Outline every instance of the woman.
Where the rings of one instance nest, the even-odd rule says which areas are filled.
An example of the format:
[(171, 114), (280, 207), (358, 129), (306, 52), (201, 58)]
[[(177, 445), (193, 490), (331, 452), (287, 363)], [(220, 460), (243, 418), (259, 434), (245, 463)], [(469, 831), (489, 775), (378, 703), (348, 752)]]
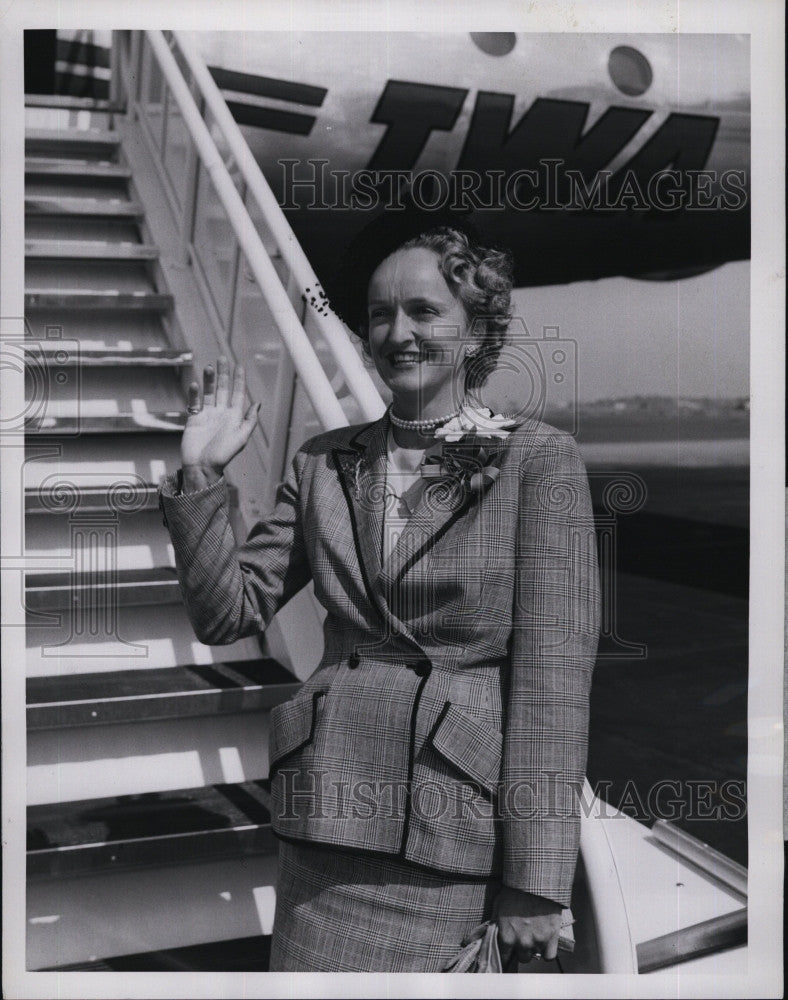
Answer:
[[(394, 402), (380, 421), (319, 434), (297, 452), (272, 514), (237, 548), (229, 525), (222, 469), (247, 441), (255, 425), (256, 407), (244, 411), (244, 375), (220, 359), (217, 376), (205, 369), (202, 404), (197, 384), (191, 385), (180, 476), (164, 480), (161, 501), (190, 618), (201, 641), (222, 644), (263, 630), (278, 609), (311, 579), (326, 614), (323, 660), (293, 700), (272, 710), (271, 726), (272, 823), (281, 845), (271, 969), (311, 971), (439, 971), (459, 950), (470, 930), (494, 916), (503, 959), (555, 958), (562, 909), (569, 905), (579, 834), (578, 788), (584, 776), (590, 676), (598, 634), (598, 587), (593, 527), (586, 475), (572, 438), (536, 420), (486, 419), (460, 407), (480, 358), (485, 372), (500, 349), (510, 314), (511, 268), (507, 255), (474, 245), (460, 229), (439, 227), (407, 241), (377, 263), (367, 288), (367, 313), (359, 333)], [(462, 434), (476, 422), (485, 434)]]

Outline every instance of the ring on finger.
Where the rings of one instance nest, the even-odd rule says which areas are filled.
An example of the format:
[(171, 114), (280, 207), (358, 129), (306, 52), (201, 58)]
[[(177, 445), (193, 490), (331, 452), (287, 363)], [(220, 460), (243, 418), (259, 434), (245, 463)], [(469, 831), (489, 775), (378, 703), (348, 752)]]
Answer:
[(200, 413), (202, 408), (200, 405), (189, 405), (186, 412), (190, 415), (195, 415)]

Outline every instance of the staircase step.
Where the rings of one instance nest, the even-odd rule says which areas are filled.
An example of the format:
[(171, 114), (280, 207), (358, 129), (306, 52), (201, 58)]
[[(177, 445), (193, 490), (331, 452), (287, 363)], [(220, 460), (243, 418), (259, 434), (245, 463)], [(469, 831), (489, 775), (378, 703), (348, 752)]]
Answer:
[(159, 312), (170, 311), (173, 307), (173, 296), (166, 293), (148, 291), (122, 292), (114, 290), (96, 290), (66, 289), (56, 288), (28, 289), (25, 293), (25, 307), (29, 310), (66, 308), (67, 309), (119, 309), (152, 310)]
[(74, 259), (99, 260), (105, 259), (120, 260), (154, 260), (159, 258), (159, 251), (156, 245), (128, 242), (113, 242), (93, 240), (43, 240), (25, 240), (25, 255), (30, 258), (59, 259)]
[(144, 218), (144, 208), (139, 201), (118, 198), (106, 199), (77, 196), (34, 196), (25, 196), (25, 212), (29, 214), (50, 215), (76, 215), (125, 217), (140, 219)]
[(228, 940), (219, 940), (196, 945), (98, 958), (81, 962), (51, 966), (35, 971), (53, 971), (62, 972), (79, 971), (134, 972), (265, 972), (269, 972), (271, 935), (256, 935)]
[[(25, 514), (33, 515), (43, 513), (51, 516), (64, 511), (56, 508), (58, 489), (68, 483), (69, 494), (72, 486), (78, 491), (78, 501), (77, 508), (80, 514), (93, 513), (106, 513), (112, 509), (109, 499), (109, 491), (115, 490), (126, 491), (129, 496), (133, 496), (134, 513), (141, 513), (158, 509), (158, 486), (153, 483), (141, 483), (136, 476), (121, 473), (117, 473), (114, 479), (105, 484), (93, 485), (78, 484), (74, 482), (75, 474), (70, 470), (62, 477), (54, 477), (46, 486), (25, 487)], [(238, 506), (238, 488), (232, 484), (226, 484), (231, 506)], [(46, 500), (42, 500), (42, 493), (45, 493)]]
[[(126, 366), (122, 367), (61, 366), (51, 375), (52, 369), (41, 372), (41, 364), (33, 361), (33, 354), (25, 372), (26, 397), (28, 401), (26, 430), (45, 435), (50, 427), (54, 433), (64, 433), (63, 428), (72, 427), (83, 433), (103, 433), (109, 430), (180, 430), (184, 426), (186, 405), (180, 370), (171, 366), (165, 367)], [(118, 458), (122, 458), (122, 450), (118, 450)]]
[[(112, 205), (127, 203), (130, 199), (129, 180), (123, 177), (86, 175), (76, 172), (70, 176), (52, 175), (26, 175), (24, 189), (26, 201), (35, 205), (41, 201), (55, 200), (68, 202), (75, 201), (94, 201)], [(86, 215), (79, 213), (78, 218), (83, 219)], [(52, 217), (50, 212), (46, 217)]]
[(24, 102), (26, 107), (45, 108), (54, 108), (70, 110), (88, 110), (98, 112), (120, 112), (124, 110), (122, 106), (109, 100), (86, 97), (78, 97), (70, 95), (48, 94), (25, 94)]
[(182, 433), (186, 422), (186, 414), (176, 411), (167, 412), (147, 412), (109, 415), (105, 416), (54, 416), (32, 417), (25, 422), (25, 435), (33, 434), (56, 437), (93, 434), (100, 435), (121, 433), (125, 434), (154, 433)]
[(28, 292), (39, 290), (101, 294), (112, 293), (148, 293), (167, 290), (157, 287), (155, 269), (151, 261), (143, 259), (91, 259), (70, 256), (45, 259), (28, 258), (25, 263), (25, 287)]
[(34, 359), (41, 360), (47, 365), (65, 366), (77, 364), (88, 367), (130, 367), (143, 366), (176, 368), (183, 367), (191, 363), (193, 359), (193, 352), (167, 348), (152, 347), (130, 348), (80, 348), (78, 352), (64, 352), (55, 340), (24, 344), (25, 351)]
[(236, 784), (220, 784), (201, 788), (29, 807), (28, 812), (28, 838), (27, 871), (29, 876), (49, 878), (226, 857), (238, 858), (275, 852), (277, 846), (270, 827), (270, 798), (267, 781), (249, 781)]
[(104, 436), (86, 437), (48, 441), (40, 438), (35, 444), (41, 447), (41, 458), (33, 450), (24, 467), (25, 486), (33, 490), (45, 488), (58, 478), (74, 479), (78, 485), (95, 485), (104, 487), (126, 477), (133, 477), (135, 481), (157, 484), (165, 473), (180, 467), (180, 450), (178, 436), (165, 432), (157, 436), (146, 433), (143, 428), (136, 436), (128, 436), (123, 439), (123, 448), (119, 449), (117, 443)]
[[(198, 642), (183, 604), (165, 604), (157, 606), (146, 605), (117, 607), (117, 618), (112, 627), (75, 634), (75, 625), (79, 624), (80, 610), (58, 612), (56, 621), (47, 624), (38, 620), (26, 633), (25, 677), (50, 677), (55, 671), (60, 676), (88, 671), (93, 673), (126, 670), (132, 671), (174, 668), (184, 664), (207, 664), (255, 659), (263, 655), (274, 656), (269, 650), (262, 654), (257, 638), (243, 639), (227, 646), (207, 646)], [(60, 800), (82, 797), (82, 792), (55, 796)], [(210, 780), (235, 780), (236, 775), (230, 773), (226, 779), (215, 777)], [(189, 779), (181, 783), (188, 786), (193, 782)], [(39, 796), (38, 801), (49, 801), (46, 797)], [(160, 724), (169, 727), (171, 719)], [(162, 533), (167, 533), (159, 520)]]
[(28, 572), (25, 579), (26, 609), (35, 612), (61, 611), (77, 606), (85, 608), (103, 608), (113, 603), (117, 606), (138, 606), (181, 603), (181, 596), (174, 567), (160, 567), (155, 569), (127, 569), (111, 573), (104, 571), (91, 574), (79, 574), (66, 570), (37, 573)]
[[(68, 171), (32, 171), (25, 168), (25, 193), (27, 197), (102, 197), (129, 198), (129, 172), (121, 164), (104, 161), (74, 159), (70, 161), (73, 165)], [(56, 158), (34, 157), (34, 162), (52, 163)], [(93, 170), (79, 168), (89, 163), (94, 166)], [(58, 162), (69, 163), (68, 159), (57, 158)], [(100, 169), (95, 169), (96, 165), (100, 165)]]
[[(48, 516), (31, 518), (26, 522), (25, 549), (31, 572), (76, 566), (82, 578), (95, 572), (112, 570), (121, 574), (127, 570), (144, 570), (155, 572), (175, 565), (174, 552), (160, 512), (155, 508), (140, 508), (146, 499), (145, 493), (138, 494), (136, 482), (129, 477), (118, 477), (117, 483), (106, 490), (103, 514), (99, 506), (100, 500), (95, 495), (86, 499), (97, 509), (89, 516), (81, 500), (81, 485), (65, 475), (42, 498), (52, 509)], [(195, 661), (184, 658), (185, 663)]]
[(176, 350), (166, 326), (166, 316), (152, 312), (109, 310), (97, 310), (85, 312), (41, 309), (27, 315), (28, 336), (31, 349), (49, 352), (50, 348), (57, 353), (57, 341), (68, 341), (67, 347), (77, 353), (88, 350), (107, 351), (121, 351), (147, 349), (164, 350)]
[(71, 158), (39, 157), (30, 156), (25, 158), (25, 177), (32, 177), (40, 176), (81, 177), (130, 179), (132, 175), (129, 168), (120, 164), (107, 161)]
[(49, 729), (222, 714), (233, 714), (270, 708), (287, 700), (295, 694), (301, 685), (283, 666), (272, 658), (236, 662), (182, 666), (172, 668), (119, 671), (30, 678), (27, 682), (27, 730)]
[(139, 222), (126, 217), (118, 218), (106, 216), (60, 216), (28, 215), (25, 220), (25, 238), (32, 239), (59, 240), (65, 242), (91, 240), (106, 242), (124, 242), (137, 243), (141, 242)]
[[(147, 973), (146, 984), (151, 982), (151, 972), (267, 971), (268, 944), (275, 910), (276, 852), (236, 860), (227, 857), (184, 865), (171, 865), (129, 869), (63, 879), (33, 879), (26, 895), (27, 950), (26, 963), (28, 971), (105, 968), (115, 969), (117, 983), (130, 984), (134, 977), (119, 978), (123, 972)], [(177, 995), (166, 975), (156, 981), (169, 987), (157, 994)], [(107, 996), (114, 992), (96, 984), (99, 994)], [(74, 976), (59, 980), (63, 984), (76, 981)], [(198, 995), (185, 989), (181, 996)], [(84, 997), (88, 980), (82, 980)], [(215, 990), (202, 991), (214, 996)]]
[[(78, 509), (80, 513), (105, 513), (108, 509), (107, 496), (112, 484), (105, 486), (79, 486), (79, 502)], [(42, 502), (42, 488), (29, 487), (25, 489), (25, 514), (31, 515), (40, 514), (52, 515), (52, 496), (58, 488), (54, 483), (51, 489), (46, 490), (48, 502)], [(142, 511), (155, 510), (158, 506), (158, 487), (153, 484), (141, 485), (130, 479), (133, 484), (133, 490), (135, 501), (135, 509)], [(123, 477), (118, 475), (118, 481), (123, 482)], [(69, 479), (68, 472), (64, 478)]]
[(57, 157), (69, 152), (87, 154), (116, 154), (120, 144), (120, 137), (118, 133), (100, 129), (49, 128), (27, 128), (25, 135), (25, 149), (30, 155), (50, 152)]

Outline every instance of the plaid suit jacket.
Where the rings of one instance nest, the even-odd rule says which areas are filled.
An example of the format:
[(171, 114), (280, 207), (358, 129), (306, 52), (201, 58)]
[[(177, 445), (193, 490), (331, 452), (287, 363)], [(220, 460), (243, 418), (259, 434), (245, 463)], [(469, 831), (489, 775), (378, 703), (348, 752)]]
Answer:
[(173, 541), (182, 593), (196, 633), (203, 643), (218, 644), (263, 631), (277, 610), (311, 579), (325, 612), (323, 661), (293, 699), (272, 711), (270, 745), (274, 831), (283, 839), (396, 856), (430, 869), (470, 877), (501, 878), (505, 884), (569, 905), (579, 840), (579, 792), (586, 764), (589, 692), (599, 626), (599, 588), (594, 530), (586, 473), (572, 437), (538, 421), (525, 422), (500, 445), (498, 478), (474, 493), (461, 478), (440, 480), (426, 491), (390, 556), (381, 559), (387, 416), (371, 424), (330, 431), (307, 441), (295, 456), (272, 513), (236, 546), (227, 515), (227, 490), (223, 479), (198, 493), (178, 495), (172, 475), (163, 481), (159, 500)]

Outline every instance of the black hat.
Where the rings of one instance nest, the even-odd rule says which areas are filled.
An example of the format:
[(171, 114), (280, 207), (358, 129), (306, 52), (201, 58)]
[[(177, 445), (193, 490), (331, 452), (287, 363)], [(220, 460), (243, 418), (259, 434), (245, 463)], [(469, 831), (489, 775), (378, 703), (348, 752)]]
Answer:
[(366, 315), (366, 303), (369, 281), (380, 263), (404, 243), (428, 231), (447, 226), (461, 231), (473, 242), (479, 242), (479, 234), (471, 222), (469, 212), (448, 209), (426, 210), (410, 201), (403, 210), (386, 209), (360, 230), (351, 242), (332, 278), (325, 285), (331, 306), (352, 331), (357, 332)]

